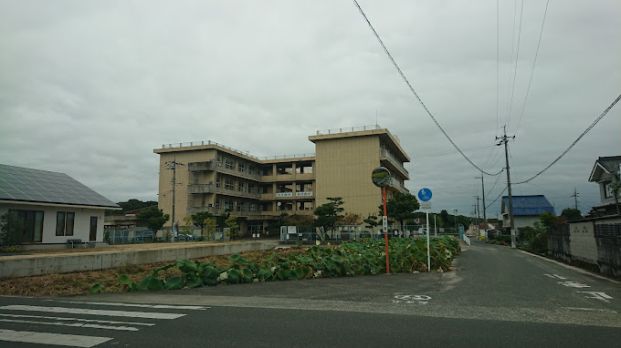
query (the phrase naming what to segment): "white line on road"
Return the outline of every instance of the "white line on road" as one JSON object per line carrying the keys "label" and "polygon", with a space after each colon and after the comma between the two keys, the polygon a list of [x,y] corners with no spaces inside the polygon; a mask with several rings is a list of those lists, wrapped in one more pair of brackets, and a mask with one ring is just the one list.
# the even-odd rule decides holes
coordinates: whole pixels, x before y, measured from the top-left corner
{"label": "white line on road", "polygon": [[101,329],[123,331],[138,331],[139,329],[135,327],[127,326],[114,326],[98,324],[93,324],[78,322],[67,322],[57,321],[53,322],[32,320],[8,319],[1,319],[0,317],[0,322],[18,323],[29,324],[45,325],[60,326],[77,327],[88,328]]}
{"label": "white line on road", "polygon": [[0,341],[30,343],[52,345],[59,345],[79,347],[92,347],[105,342],[112,340],[112,338],[104,337],[90,336],[63,334],[34,332],[30,331],[19,331],[0,329]]}
{"label": "white line on road", "polygon": [[558,284],[568,287],[579,288],[589,288],[590,286],[586,284],[577,282],[575,281],[567,281],[563,282],[558,282]]}
{"label": "white line on road", "polygon": [[607,294],[603,292],[587,291],[578,291],[578,293],[582,293],[592,295],[590,296],[585,296],[585,298],[601,300],[602,301],[607,303],[611,302],[609,300],[613,299],[613,297],[608,295]]}
{"label": "white line on road", "polygon": [[0,317],[23,318],[45,319],[63,321],[72,321],[93,323],[108,324],[136,325],[141,326],[154,326],[154,323],[131,322],[121,321],[102,320],[90,319],[86,319],[66,317],[44,316],[30,315],[8,314],[0,314]]}
{"label": "white line on road", "polygon": [[555,279],[566,280],[566,278],[562,276],[555,274],[543,274],[546,276],[550,278]]}
{"label": "white line on road", "polygon": [[561,308],[570,310],[579,311],[585,311],[602,312],[606,313],[617,314],[617,311],[608,309],[597,308],[593,308],[575,307],[563,307]]}
{"label": "white line on road", "polygon": [[141,304],[124,303],[106,302],[93,302],[71,301],[58,301],[50,300],[56,302],[79,304],[99,305],[106,306],[120,306],[148,308],[159,309],[167,309],[190,310],[204,310],[212,307],[201,306],[185,305],[163,305]]}
{"label": "white line on road", "polygon": [[561,262],[545,257],[521,250],[518,250],[518,252],[549,262],[570,270],[583,274],[603,280],[617,284],[621,284],[621,282],[616,280],[611,279],[601,275],[591,272],[585,270],[577,267],[571,266]]}
{"label": "white line on road", "polygon": [[123,311],[101,310],[74,308],[58,307],[32,306],[28,305],[8,305],[0,307],[0,309],[7,310],[26,311],[43,312],[60,313],[81,314],[107,316],[128,317],[154,319],[176,319],[185,316],[185,314],[173,313],[140,312],[132,311]]}

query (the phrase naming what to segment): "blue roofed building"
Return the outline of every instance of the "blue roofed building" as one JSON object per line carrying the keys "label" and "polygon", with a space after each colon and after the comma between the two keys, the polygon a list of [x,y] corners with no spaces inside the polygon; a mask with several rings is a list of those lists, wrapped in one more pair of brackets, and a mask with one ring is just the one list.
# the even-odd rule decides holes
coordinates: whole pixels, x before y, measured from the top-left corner
{"label": "blue roofed building", "polygon": [[[513,205],[514,227],[517,230],[524,227],[532,227],[539,220],[539,216],[545,212],[555,214],[554,208],[546,198],[544,195],[525,195],[521,196],[512,196]],[[501,207],[501,211],[503,219],[503,227],[509,228],[509,219],[508,196],[503,196]]]}

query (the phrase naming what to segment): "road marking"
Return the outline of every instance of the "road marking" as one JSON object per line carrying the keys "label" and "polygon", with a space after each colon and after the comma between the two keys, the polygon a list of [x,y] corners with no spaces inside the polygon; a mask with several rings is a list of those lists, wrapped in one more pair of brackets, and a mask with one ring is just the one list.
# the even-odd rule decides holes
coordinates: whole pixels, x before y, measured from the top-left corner
{"label": "road marking", "polygon": [[148,308],[159,309],[167,309],[190,310],[206,310],[212,307],[201,306],[185,305],[163,305],[141,304],[122,303],[108,302],[93,302],[71,301],[58,301],[50,300],[56,302],[79,304],[99,305],[106,306],[120,306]]}
{"label": "road marking", "polygon": [[617,314],[617,311],[608,309],[596,308],[591,308],[573,307],[562,307],[562,308],[570,310],[581,311],[585,311],[602,312],[606,313]]}
{"label": "road marking", "polygon": [[8,305],[0,307],[0,309],[6,310],[27,311],[60,313],[81,314],[107,316],[127,317],[154,319],[176,319],[185,316],[185,314],[173,313],[140,312],[132,311],[97,310],[91,309],[72,308],[60,307],[31,306],[29,305]]}
{"label": "road marking", "polygon": [[543,274],[546,276],[550,278],[555,279],[566,280],[566,278],[562,276],[555,274]]}
{"label": "road marking", "polygon": [[127,326],[114,326],[98,324],[93,324],[77,322],[72,323],[59,321],[54,322],[31,320],[9,319],[1,319],[0,317],[0,322],[20,323],[27,324],[47,325],[58,326],[78,327],[87,328],[101,329],[123,331],[138,331],[139,329],[135,327]]}
{"label": "road marking", "polygon": [[587,291],[579,291],[577,292],[592,295],[590,296],[585,296],[585,298],[601,300],[602,301],[608,303],[613,299],[613,297],[603,292]]}
{"label": "road marking", "polygon": [[22,318],[26,318],[45,319],[63,321],[73,321],[93,323],[114,324],[146,326],[153,326],[156,324],[152,323],[132,322],[119,321],[103,320],[87,319],[64,317],[44,316],[30,315],[8,314],[0,314],[1,317]]}
{"label": "road marking", "polygon": [[558,284],[568,287],[579,288],[589,288],[590,286],[586,284],[581,283],[574,281],[567,281],[563,282],[558,282]]}
{"label": "road marking", "polygon": [[416,303],[421,304],[427,304],[430,299],[431,301],[431,297],[427,295],[404,295],[399,294],[392,296],[395,298],[392,302],[396,304],[403,303],[412,304]]}
{"label": "road marking", "polygon": [[19,331],[0,329],[0,341],[30,343],[52,345],[59,345],[79,347],[92,347],[105,342],[112,340],[112,338],[106,337],[75,335],[66,334],[44,333],[28,331]]}

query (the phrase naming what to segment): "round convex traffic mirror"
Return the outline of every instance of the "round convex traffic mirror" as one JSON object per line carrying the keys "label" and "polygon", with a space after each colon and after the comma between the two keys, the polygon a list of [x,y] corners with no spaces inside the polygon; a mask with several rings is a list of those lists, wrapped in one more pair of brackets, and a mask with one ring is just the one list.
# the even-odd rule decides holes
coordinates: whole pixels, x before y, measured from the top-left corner
{"label": "round convex traffic mirror", "polygon": [[388,169],[387,169],[383,167],[378,167],[373,170],[372,175],[372,181],[375,186],[380,187],[385,187],[389,185],[391,181],[391,175]]}

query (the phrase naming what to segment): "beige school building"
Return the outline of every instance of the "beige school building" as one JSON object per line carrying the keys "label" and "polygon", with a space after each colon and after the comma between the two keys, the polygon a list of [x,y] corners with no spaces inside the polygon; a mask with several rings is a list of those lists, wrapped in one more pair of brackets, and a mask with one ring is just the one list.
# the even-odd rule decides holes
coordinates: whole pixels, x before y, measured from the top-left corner
{"label": "beige school building", "polygon": [[[313,216],[314,208],[327,202],[327,197],[343,197],[345,213],[356,214],[363,219],[370,215],[377,215],[382,193],[371,181],[372,170],[380,165],[388,168],[392,175],[392,182],[388,190],[388,196],[398,191],[408,192],[404,184],[410,177],[403,164],[411,160],[394,135],[387,129],[375,125],[355,128],[319,131],[307,138],[315,144],[315,154],[307,154],[262,158],[210,141],[168,144],[153,151],[160,155],[159,174],[159,208],[171,216],[174,204],[175,222],[183,227],[186,216],[205,211],[215,215],[231,214],[238,217],[242,232],[253,231],[283,215]],[[173,221],[169,220],[166,226],[170,227]]]}

